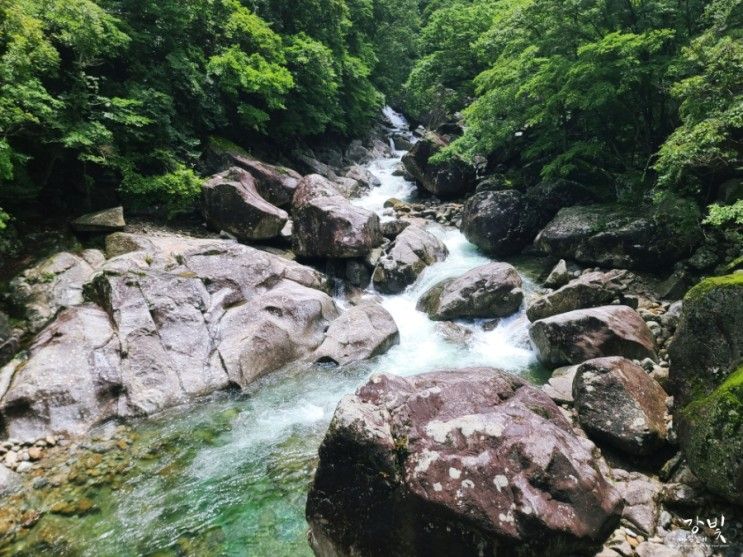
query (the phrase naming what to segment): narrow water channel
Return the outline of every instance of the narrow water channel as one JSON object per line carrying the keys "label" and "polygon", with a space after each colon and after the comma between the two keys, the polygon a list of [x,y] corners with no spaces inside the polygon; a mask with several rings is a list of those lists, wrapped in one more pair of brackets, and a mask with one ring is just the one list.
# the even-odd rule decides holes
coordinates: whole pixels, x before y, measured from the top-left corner
{"label": "narrow water channel", "polygon": [[[135,468],[124,476],[122,486],[116,492],[105,489],[87,492],[101,511],[73,519],[49,514],[14,550],[20,553],[46,535],[51,540],[57,534],[66,541],[56,554],[103,556],[156,555],[244,555],[264,557],[312,555],[305,538],[304,503],[316,461],[317,450],[338,400],[354,390],[375,372],[410,375],[442,368],[487,364],[537,379],[538,369],[528,339],[524,311],[500,322],[494,330],[486,331],[479,322],[461,324],[471,331],[467,344],[448,341],[439,327],[414,308],[420,295],[434,283],[488,262],[457,230],[432,224],[429,230],[444,241],[450,252],[448,259],[427,269],[415,284],[399,296],[382,296],[382,303],[395,318],[401,333],[401,343],[374,361],[346,369],[319,366],[288,369],[259,382],[249,394],[225,394],[211,401],[169,411],[136,427],[139,438],[131,450],[136,457]],[[415,195],[415,185],[394,174],[403,153],[399,151],[394,158],[374,160],[367,166],[383,183],[355,203],[384,215],[383,202],[391,197],[408,199]],[[406,122],[398,115],[387,110],[388,117],[400,132],[407,132]],[[525,289],[534,288],[530,280],[525,276]]]}

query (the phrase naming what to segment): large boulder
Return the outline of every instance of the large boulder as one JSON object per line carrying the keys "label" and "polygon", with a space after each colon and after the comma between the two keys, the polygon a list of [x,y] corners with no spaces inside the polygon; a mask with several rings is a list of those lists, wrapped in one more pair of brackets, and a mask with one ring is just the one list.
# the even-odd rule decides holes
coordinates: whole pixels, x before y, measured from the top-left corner
{"label": "large boulder", "polygon": [[375,288],[382,293],[391,294],[402,292],[407,286],[413,284],[426,267],[443,260],[448,256],[448,249],[439,239],[419,226],[411,225],[403,230],[379,260],[374,270],[372,277]]}
{"label": "large boulder", "polygon": [[478,193],[470,198],[465,205],[462,218],[462,229],[468,240],[490,255],[497,257],[503,257],[519,253],[524,248],[533,241],[540,229],[552,219],[561,207],[594,200],[595,193],[581,184],[565,180],[548,181],[542,182],[524,192],[507,188],[505,183],[499,177],[493,176],[483,186]]}
{"label": "large boulder", "polygon": [[245,150],[223,138],[217,137],[211,137],[206,150],[206,167],[212,172],[220,172],[230,167],[239,167],[246,171],[253,177],[256,189],[260,196],[270,203],[278,207],[285,208],[290,205],[295,190],[302,176],[294,170],[283,166],[268,164],[257,159]]}
{"label": "large boulder", "polygon": [[254,180],[255,187],[260,196],[270,203],[278,207],[286,208],[290,205],[295,191],[302,177],[298,172],[286,167],[268,164],[243,154],[233,154],[232,159],[234,164],[250,173]]}
{"label": "large boulder", "polygon": [[608,357],[589,360],[577,368],[572,388],[574,403],[580,424],[587,433],[598,442],[603,442],[631,455],[650,455],[665,446],[668,434],[667,417],[667,395],[661,386],[638,365],[623,357]]}
{"label": "large boulder", "polygon": [[9,285],[9,294],[11,302],[22,309],[29,332],[38,332],[63,308],[81,304],[83,300],[83,286],[94,274],[98,266],[104,259],[101,253],[96,250],[88,250],[79,255],[66,252],[60,252],[45,259],[38,264],[24,271],[12,280]]}
{"label": "large boulder", "polygon": [[108,233],[125,229],[126,223],[124,217],[123,207],[119,206],[112,208],[83,215],[72,221],[71,226],[76,232],[87,232]]}
{"label": "large boulder", "polygon": [[626,273],[614,270],[606,273],[597,271],[584,274],[558,289],[534,300],[527,309],[527,315],[530,321],[534,321],[555,315],[579,309],[594,307],[608,304],[618,297],[623,288],[621,279]]}
{"label": "large boulder", "polygon": [[288,218],[287,212],[271,204],[258,194],[253,176],[241,168],[233,167],[209,179],[202,188],[204,215],[208,226],[215,230],[224,230],[242,241],[266,240],[278,237]]}
{"label": "large boulder", "polygon": [[373,303],[364,303],[350,309],[338,318],[332,322],[325,335],[325,339],[313,356],[319,361],[328,361],[341,365],[367,359],[386,352],[393,346],[399,343],[399,330],[391,314],[379,304]]}
{"label": "large boulder", "polygon": [[297,255],[304,257],[350,258],[363,257],[383,242],[379,218],[375,213],[353,205],[326,179],[318,175],[310,175],[303,178],[297,188],[292,205],[292,211],[294,226],[294,250]]}
{"label": "large boulder", "polygon": [[743,326],[743,272],[730,275],[707,279],[690,290],[684,299],[680,322],[669,348],[671,363],[669,375],[670,389],[675,398],[675,423],[680,443],[691,469],[710,490],[734,503],[743,504]]}
{"label": "large boulder", "polygon": [[655,344],[653,336],[641,316],[628,306],[612,305],[595,308],[576,310],[536,321],[530,326],[529,335],[537,350],[539,359],[545,364],[554,367],[581,363],[587,360],[607,356],[623,356],[628,358],[642,360],[646,358],[656,359]]}
{"label": "large boulder", "polygon": [[320,450],[320,460],[307,503],[310,541],[316,554],[372,556],[401,555],[439,556],[460,555],[592,555],[621,516],[621,499],[605,479],[594,461],[592,442],[575,434],[559,409],[548,397],[516,376],[494,369],[474,368],[436,372],[408,378],[380,375],[340,402]]}
{"label": "large boulder", "polygon": [[[51,432],[80,434],[93,425],[112,418],[147,415],[230,386],[246,387],[258,378],[295,362],[316,362],[315,352],[322,346],[334,345],[336,358],[346,364],[380,354],[393,343],[388,339],[368,340],[368,350],[355,344],[350,330],[344,346],[341,330],[363,321],[353,315],[333,327],[342,313],[328,294],[326,277],[306,266],[231,241],[194,239],[176,236],[146,236],[119,233],[108,239],[107,245],[113,255],[84,289],[86,302],[65,310],[33,341],[26,358],[17,358],[0,370],[0,420],[9,436],[32,441]],[[369,316],[375,334],[382,335],[384,320]]]}
{"label": "large boulder", "polygon": [[402,159],[403,164],[407,170],[424,189],[439,197],[460,197],[474,190],[475,186],[476,173],[474,167],[460,159],[455,157],[445,162],[439,163],[429,160],[447,144],[443,138],[430,132],[414,145],[410,152],[404,155]]}
{"label": "large boulder", "polygon": [[345,175],[346,178],[353,180],[359,183],[363,188],[367,190],[373,187],[377,187],[381,185],[381,180],[365,167],[358,165],[352,165],[348,170]]}
{"label": "large boulder", "polygon": [[538,232],[540,223],[537,215],[530,212],[524,195],[517,190],[506,190],[504,191],[484,191],[476,194],[468,199],[464,206],[462,218],[462,230],[467,239],[486,253],[495,257],[504,257],[518,253],[530,242]]}
{"label": "large boulder", "polygon": [[678,326],[669,347],[670,366],[669,377],[669,388],[679,408],[698,397],[708,395],[724,382],[728,377],[743,361],[743,276],[743,272],[704,280],[689,291],[684,299]]}
{"label": "large boulder", "polygon": [[519,309],[523,299],[522,280],[515,268],[508,263],[494,262],[476,268],[457,278],[447,279],[433,286],[419,300],[418,309],[426,312],[432,320],[443,321],[461,318],[486,318],[505,317],[514,313]]}
{"label": "large boulder", "polygon": [[535,245],[541,251],[552,256],[570,259],[589,265],[655,271],[664,271],[675,262],[690,255],[701,239],[701,232],[696,221],[676,215],[667,215],[656,210],[635,207],[623,209],[613,205],[587,205],[562,208],[552,221],[548,223],[535,239]]}
{"label": "large boulder", "polygon": [[680,445],[686,457],[689,467],[710,491],[738,505],[743,505],[743,365],[739,365],[722,384],[706,396],[701,396],[675,411],[674,417]]}

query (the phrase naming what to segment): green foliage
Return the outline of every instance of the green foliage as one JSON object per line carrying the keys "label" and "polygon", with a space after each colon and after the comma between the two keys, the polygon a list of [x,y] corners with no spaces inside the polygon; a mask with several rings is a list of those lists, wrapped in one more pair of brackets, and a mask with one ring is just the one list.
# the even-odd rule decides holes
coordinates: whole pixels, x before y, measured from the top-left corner
{"label": "green foliage", "polygon": [[472,45],[491,27],[497,1],[482,1],[458,0],[449,3],[432,12],[425,23],[420,35],[419,46],[421,57],[415,64],[405,86],[405,107],[415,118],[423,120],[430,126],[441,122],[447,114],[458,110],[465,106],[474,92],[473,78],[486,67],[472,50]]}
{"label": "green foliage", "polygon": [[152,209],[162,207],[169,218],[192,211],[200,194],[203,181],[193,170],[177,163],[172,171],[160,175],[144,176],[132,171],[125,171],[121,189],[125,197],[131,198],[133,203],[141,209],[145,208]]}
{"label": "green foliage", "polygon": [[743,225],[743,200],[737,200],[734,204],[730,205],[711,204],[708,208],[708,214],[703,223],[718,227],[731,224],[740,226]]}
{"label": "green foliage", "polygon": [[615,2],[608,0],[433,0],[425,3],[418,58],[406,84],[406,107],[412,115],[435,125],[463,107],[467,132],[440,155],[473,159],[478,155],[522,169],[527,180],[565,178],[614,189],[618,200],[632,201],[648,194],[656,184],[656,170],[660,185],[683,194],[695,194],[740,172],[743,119],[743,40],[743,9],[741,0],[688,1],[658,0]]}
{"label": "green foliage", "polygon": [[209,135],[258,142],[267,140],[288,147],[299,140],[329,132],[352,135],[364,132],[383,101],[377,86],[387,93],[399,91],[412,61],[419,11],[416,0],[306,0],[296,3],[267,0],[0,0],[0,179],[12,187],[0,189],[0,196],[23,188],[29,193],[61,187],[90,194],[99,183],[119,182],[126,201],[143,206],[159,195],[170,213],[185,210],[185,203],[193,198],[195,180],[191,171]]}
{"label": "green foliage", "polygon": [[675,72],[682,78],[672,87],[672,94],[680,103],[681,124],[661,147],[656,167],[660,175],[659,180],[661,186],[696,194],[704,182],[717,175],[738,171],[743,165],[743,147],[740,142],[743,124],[743,4],[738,0],[716,0],[707,7],[705,18],[708,28],[685,48]]}
{"label": "green foliage", "polygon": [[[623,185],[617,190],[634,189],[643,182],[642,171],[647,168],[661,141],[671,130],[672,101],[665,91],[665,76],[687,32],[676,3],[667,2],[620,4],[595,0],[589,2],[548,0],[543,2],[521,1],[501,7],[495,17],[496,24],[474,44],[481,58],[491,60],[490,67],[474,78],[477,97],[465,112],[469,131],[451,149],[470,157],[518,148],[522,164],[536,167],[543,178],[564,177]],[[692,14],[700,6],[688,2]]]}

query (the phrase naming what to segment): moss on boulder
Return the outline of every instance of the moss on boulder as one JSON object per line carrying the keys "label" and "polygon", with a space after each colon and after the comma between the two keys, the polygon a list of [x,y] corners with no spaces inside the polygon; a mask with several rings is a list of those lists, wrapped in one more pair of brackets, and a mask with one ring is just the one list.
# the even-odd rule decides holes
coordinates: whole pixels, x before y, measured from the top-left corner
{"label": "moss on boulder", "polygon": [[710,394],[691,403],[678,413],[678,423],[681,443],[690,467],[711,491],[735,503],[743,504],[743,364],[729,376],[727,380]]}
{"label": "moss on boulder", "polygon": [[710,490],[734,503],[743,504],[743,326],[743,274],[736,273],[704,280],[687,293],[679,327],[669,349],[671,364],[669,379],[676,403],[675,420],[680,443],[691,469]]}
{"label": "moss on boulder", "polygon": [[670,375],[671,391],[679,408],[709,394],[725,381],[731,371],[739,367],[743,355],[743,273],[734,274],[705,279],[690,290],[685,297],[679,326],[669,348],[671,362]]}

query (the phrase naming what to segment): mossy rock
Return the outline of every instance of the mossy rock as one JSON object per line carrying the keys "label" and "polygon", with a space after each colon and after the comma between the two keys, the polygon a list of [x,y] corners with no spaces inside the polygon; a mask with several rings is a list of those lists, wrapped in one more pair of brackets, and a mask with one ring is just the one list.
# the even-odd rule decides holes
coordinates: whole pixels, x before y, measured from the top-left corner
{"label": "mossy rock", "polygon": [[678,413],[677,425],[680,441],[691,469],[710,490],[734,503],[743,504],[743,364],[729,376],[726,381],[710,394],[691,403]]}
{"label": "mossy rock", "polygon": [[669,379],[671,391],[679,409],[693,401],[709,395],[727,379],[731,371],[737,369],[743,358],[743,273],[733,274],[709,278],[699,283],[686,294],[679,326],[669,348],[671,363]]}

